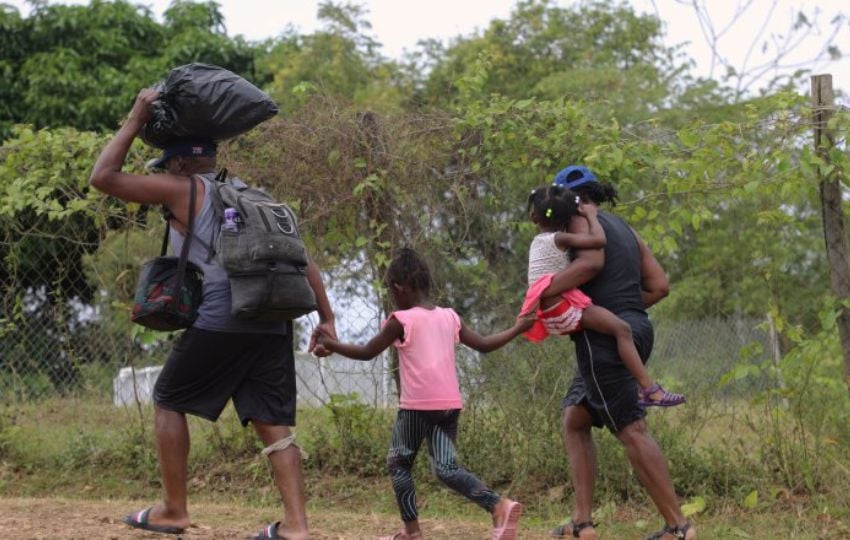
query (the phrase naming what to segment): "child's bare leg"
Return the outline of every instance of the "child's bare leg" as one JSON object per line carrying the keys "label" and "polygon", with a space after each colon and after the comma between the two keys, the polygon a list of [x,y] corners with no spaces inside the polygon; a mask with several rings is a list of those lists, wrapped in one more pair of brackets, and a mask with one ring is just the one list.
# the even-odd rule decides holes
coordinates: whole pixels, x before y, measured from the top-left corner
{"label": "child's bare leg", "polygon": [[581,323],[583,328],[614,336],[617,342],[618,353],[625,366],[643,389],[649,388],[654,384],[645,367],[634,344],[631,328],[625,321],[603,307],[593,305],[586,308],[583,313]]}
{"label": "child's bare leg", "polygon": [[584,328],[613,336],[617,339],[618,354],[629,371],[635,378],[642,389],[639,398],[643,406],[649,405],[667,407],[681,404],[687,401],[683,395],[668,392],[652,380],[645,367],[634,344],[630,326],[623,320],[608,310],[599,306],[590,306],[584,310],[581,323]]}

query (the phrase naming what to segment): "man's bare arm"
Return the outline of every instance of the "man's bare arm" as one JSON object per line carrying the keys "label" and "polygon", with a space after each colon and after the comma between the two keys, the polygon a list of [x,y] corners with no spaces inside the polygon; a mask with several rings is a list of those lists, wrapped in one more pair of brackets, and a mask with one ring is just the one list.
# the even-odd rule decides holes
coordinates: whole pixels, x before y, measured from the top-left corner
{"label": "man's bare arm", "polygon": [[308,282],[313,290],[316,297],[319,319],[319,323],[312,333],[308,347],[308,352],[316,352],[316,346],[318,342],[318,338],[322,333],[333,340],[337,339],[335,327],[335,317],[332,308],[328,299],[319,268],[312,259],[308,256],[307,275]]}
{"label": "man's bare arm", "polygon": [[642,301],[647,309],[658,302],[668,295],[669,291],[669,282],[665,272],[652,253],[637,233],[635,231],[635,236],[638,242],[640,253],[641,285],[642,293],[641,291]]}
{"label": "man's bare arm", "polygon": [[[130,148],[137,134],[150,118],[149,108],[158,95],[155,91],[147,89],[140,92],[130,114],[125,122],[101,153],[93,168],[90,179],[90,184],[100,191],[125,201],[149,204],[164,204],[173,212],[178,221],[185,224],[188,219],[189,186],[187,178],[174,176],[169,174],[137,175],[122,172],[122,168]],[[198,185],[201,199],[204,186]]]}

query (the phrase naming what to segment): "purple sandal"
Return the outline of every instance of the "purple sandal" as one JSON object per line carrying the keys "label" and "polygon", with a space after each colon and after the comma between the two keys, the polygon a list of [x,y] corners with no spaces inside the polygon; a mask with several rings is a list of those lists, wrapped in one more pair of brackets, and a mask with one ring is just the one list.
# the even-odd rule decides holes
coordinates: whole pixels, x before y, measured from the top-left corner
{"label": "purple sandal", "polygon": [[[646,389],[640,389],[639,394],[638,405],[642,407],[656,406],[661,407],[670,407],[679,405],[686,402],[685,396],[681,394],[672,393],[665,390],[660,384],[656,383]],[[658,391],[662,392],[661,399],[653,400],[650,396]]]}

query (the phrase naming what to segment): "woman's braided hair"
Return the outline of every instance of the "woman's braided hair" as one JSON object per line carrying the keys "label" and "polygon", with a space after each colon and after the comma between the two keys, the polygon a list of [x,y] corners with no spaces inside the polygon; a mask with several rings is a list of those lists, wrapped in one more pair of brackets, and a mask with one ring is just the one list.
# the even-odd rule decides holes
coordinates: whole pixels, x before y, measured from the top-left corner
{"label": "woman's braided hair", "polygon": [[426,293],[430,292],[433,283],[429,267],[422,257],[413,249],[409,247],[403,247],[398,250],[389,265],[386,272],[385,277],[386,284],[390,287],[394,284],[410,287],[410,289]]}
{"label": "woman's braided hair", "polygon": [[592,202],[598,205],[608,202],[612,207],[616,205],[618,198],[618,193],[615,187],[608,183],[603,183],[592,181],[573,187],[573,190],[584,199]]}

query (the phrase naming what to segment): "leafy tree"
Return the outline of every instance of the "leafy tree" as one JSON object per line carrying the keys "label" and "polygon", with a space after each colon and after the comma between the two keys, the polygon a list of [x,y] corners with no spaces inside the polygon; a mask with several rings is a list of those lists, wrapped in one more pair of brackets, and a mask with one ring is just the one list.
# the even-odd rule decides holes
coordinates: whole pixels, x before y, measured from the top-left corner
{"label": "leafy tree", "polygon": [[267,44],[269,53],[261,62],[261,71],[270,75],[272,79],[269,89],[284,111],[290,112],[307,101],[310,95],[317,92],[325,95],[344,98],[361,106],[386,110],[399,107],[406,100],[405,79],[398,65],[380,56],[380,46],[369,33],[371,26],[362,7],[351,4],[338,4],[328,1],[319,3],[318,16],[323,28],[311,34],[301,35],[292,30],[286,32],[279,38]]}
{"label": "leafy tree", "polygon": [[[124,226],[131,215],[127,206],[111,199],[104,199],[87,185],[92,162],[107,140],[102,135],[65,128],[52,131],[18,127],[0,149],[0,176],[6,179],[0,186],[0,282],[3,291],[0,324],[0,347],[4,351],[0,367],[10,373],[44,375],[50,384],[59,388],[74,386],[82,363],[112,360],[113,344],[104,339],[94,339],[90,329],[92,322],[80,316],[86,307],[95,304],[104,285],[85,274],[83,260],[97,250],[107,227]],[[144,162],[138,146],[133,155],[136,166]],[[30,380],[28,385],[40,383]]]}
{"label": "leafy tree", "polygon": [[489,59],[488,77],[481,90],[483,96],[495,93],[519,99],[531,97],[582,101],[606,116],[613,114],[623,121],[642,117],[667,105],[674,92],[674,80],[684,69],[673,51],[661,45],[661,23],[654,17],[636,14],[628,5],[590,2],[571,7],[559,7],[548,1],[526,0],[520,2],[507,20],[493,20],[482,34],[456,40],[447,49],[430,47],[430,72],[424,82],[424,96],[427,102],[445,103],[447,97],[459,100],[460,94],[456,81],[471,73],[478,58],[483,55]]}
{"label": "leafy tree", "polygon": [[7,130],[13,123],[27,123],[37,126],[70,126],[83,130],[115,129],[118,120],[127,110],[138,90],[163,77],[170,68],[193,61],[213,63],[224,66],[250,79],[254,78],[254,59],[258,50],[240,38],[231,40],[225,33],[223,17],[216,2],[195,3],[178,0],[166,11],[164,24],[157,23],[148,8],[123,0],[92,0],[88,6],[51,5],[46,2],[36,2],[30,15],[24,18],[14,9],[7,7],[0,8],[0,70],[7,82],[0,91],[0,128]]}

